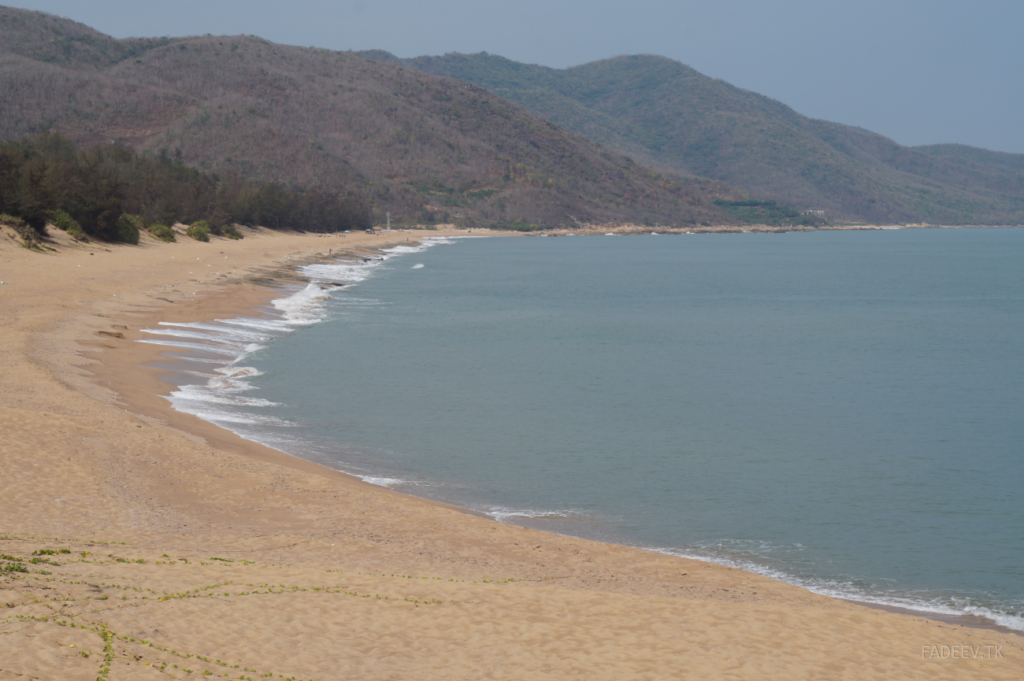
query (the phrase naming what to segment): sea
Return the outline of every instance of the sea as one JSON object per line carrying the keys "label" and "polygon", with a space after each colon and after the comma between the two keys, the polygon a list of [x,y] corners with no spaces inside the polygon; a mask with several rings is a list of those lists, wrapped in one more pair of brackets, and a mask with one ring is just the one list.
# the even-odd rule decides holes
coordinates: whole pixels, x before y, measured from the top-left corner
{"label": "sea", "polygon": [[831,596],[949,616],[972,615],[1024,633],[1024,230],[991,228],[797,232],[774,234],[663,234],[517,238],[440,238],[388,248],[378,257],[304,266],[308,284],[285,292],[257,316],[158,325],[145,331],[175,361],[173,406],[261,443],[403,493],[436,499],[487,514],[494,520],[740,567]]}

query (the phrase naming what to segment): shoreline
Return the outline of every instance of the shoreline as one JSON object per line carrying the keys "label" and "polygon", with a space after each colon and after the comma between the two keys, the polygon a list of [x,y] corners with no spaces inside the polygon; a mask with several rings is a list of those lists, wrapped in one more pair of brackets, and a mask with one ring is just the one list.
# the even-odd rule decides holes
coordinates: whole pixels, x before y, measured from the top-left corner
{"label": "shoreline", "polygon": [[[120,320],[134,322],[134,327],[122,330],[131,346],[121,349],[116,359],[104,354],[83,353],[97,361],[89,368],[94,380],[107,386],[119,396],[119,403],[131,412],[154,419],[168,427],[199,438],[214,447],[301,471],[343,480],[349,483],[411,497],[455,511],[490,519],[485,513],[425,498],[392,491],[365,481],[357,476],[244,437],[229,429],[189,413],[175,409],[167,397],[177,386],[160,378],[175,371],[154,364],[178,364],[186,360],[166,355],[170,351],[189,355],[193,350],[145,342],[152,338],[141,333],[141,329],[156,326],[161,322],[212,322],[219,318],[262,317],[260,309],[290,294],[284,287],[290,284],[300,285],[310,281],[295,271],[299,266],[326,261],[321,256],[307,260],[290,263],[285,271],[275,270],[277,284],[272,287],[262,283],[238,297],[238,284],[209,292],[201,304],[185,305],[144,314],[134,313],[131,319]],[[353,257],[372,255],[393,244],[385,243],[363,253],[354,253]]]}
{"label": "shoreline", "polygon": [[[61,567],[93,571],[164,570],[162,564],[196,565],[196,579],[248,569],[199,561],[213,552],[234,560],[250,559],[263,573],[300,583],[344,566],[347,588],[409,591],[394,573],[433,575],[454,585],[426,583],[436,590],[441,627],[435,631],[413,608],[345,610],[347,620],[388,625],[395,644],[380,657],[370,649],[343,649],[374,666],[361,668],[364,679],[416,675],[422,678],[477,678],[498,668],[471,648],[450,649],[454,640],[500,641],[511,651],[498,677],[562,678],[588,670],[595,679],[644,674],[660,678],[722,675],[738,654],[748,674],[791,679],[831,669],[834,676],[883,678],[904,672],[936,678],[1012,678],[1024,668],[1024,648],[1016,638],[1001,642],[995,629],[953,630],[945,623],[852,605],[735,568],[537,531],[474,517],[462,509],[399,493],[255,443],[171,407],[161,395],[172,389],[146,361],[159,358],[165,347],[135,342],[144,318],[195,320],[249,313],[275,295],[264,284],[306,255],[255,253],[274,240],[311,247],[316,236],[254,234],[246,248],[249,272],[215,291],[169,289],[177,301],[166,304],[169,279],[187,279],[184,266],[162,270],[155,263],[173,252],[188,257],[203,250],[195,244],[92,248],[127,260],[117,276],[85,276],[75,271],[95,257],[70,244],[54,255],[29,254],[25,266],[4,279],[36,281],[37,291],[4,289],[5,365],[0,420],[11,438],[2,455],[15,474],[8,480],[0,552],[24,552],[42,542],[24,536],[105,537],[151,557],[143,568],[84,556]],[[145,619],[161,621],[161,636],[186,641],[189,621],[197,628],[191,651],[208,639],[280,669],[286,658],[196,623],[195,616],[169,609],[145,615],[155,601],[107,613],[112,629],[155,637]],[[947,660],[921,657],[922,646],[956,644],[967,639],[1004,646],[1001,659]],[[21,615],[44,611],[15,595],[22,587],[8,580],[0,588]],[[258,601],[245,610],[216,617],[242,616],[252,630],[261,630],[260,617],[272,617]],[[294,659],[285,667],[327,678],[319,660]],[[59,260],[64,274],[32,272],[35,258]],[[423,667],[421,639],[427,638],[442,665]],[[511,624],[529,621],[548,633],[538,640]],[[724,653],[697,663],[686,652],[709,647]],[[71,652],[57,663],[62,671],[87,662]],[[40,671],[46,650],[18,669]],[[609,629],[632,632],[620,640],[596,634]],[[0,635],[0,668],[6,669],[7,638]],[[340,615],[336,609],[322,621],[325,632]],[[781,646],[795,653],[783,659],[772,653]],[[537,655],[543,659],[536,668],[522,661]],[[51,625],[36,620],[37,636]],[[558,612],[580,612],[568,622]],[[65,539],[62,544],[102,546]],[[282,636],[274,624],[265,636]],[[82,357],[100,360],[83,368]],[[87,338],[81,356],[73,348]]]}
{"label": "shoreline", "polygon": [[[158,409],[146,404],[145,393],[127,402],[128,409],[158,418],[171,426],[201,437],[215,446],[241,452],[249,448],[259,448],[261,459],[303,470],[319,471],[323,474],[343,475],[356,482],[490,520],[519,527],[530,527],[510,521],[506,523],[485,512],[406,492],[397,492],[385,486],[367,482],[357,475],[316,462],[300,454],[283,450],[240,435],[230,428],[174,408],[166,397],[176,386],[157,378],[163,391],[147,393],[164,399]],[[199,317],[192,315],[188,308],[170,318],[155,315],[137,320],[136,327],[154,327],[160,322],[211,322],[225,314],[230,317],[247,316],[261,317],[271,313],[268,307],[275,300],[287,299],[312,282],[312,278],[298,271],[306,262],[296,262],[289,265],[290,276],[278,278],[284,282],[273,288],[265,287],[258,291],[259,302],[247,301],[245,305],[253,304],[248,310],[234,309],[237,303],[232,303],[222,310],[219,305],[207,306]],[[1017,636],[1024,636],[1024,632],[997,624],[995,620],[979,615],[943,613],[871,600],[867,597],[860,599],[853,595],[818,594],[823,596],[889,612],[932,619],[954,625],[996,631]],[[125,371],[97,369],[96,376],[101,376],[118,393],[122,395],[138,387],[130,376],[132,371],[149,370],[154,363],[173,364],[188,360],[166,356],[167,351],[176,351],[189,356],[194,350],[175,348],[172,337],[163,345],[143,343],[152,350],[145,353],[149,357],[134,360],[135,369]],[[655,551],[678,557],[676,553],[626,544],[617,544],[626,548]],[[384,244],[372,250],[358,255],[377,256],[392,244]],[[816,593],[813,588],[783,580],[778,581]],[[732,568],[731,563],[689,557]],[[587,536],[553,534],[591,541]],[[174,372],[169,369],[155,369],[158,375]],[[212,294],[213,298],[231,295],[226,291]],[[294,291],[286,290],[287,284],[299,287]],[[147,341],[148,336],[140,336],[133,341]],[[335,262],[318,258],[308,262]],[[292,332],[302,331],[301,325]],[[118,375],[126,378],[117,382]],[[104,367],[102,359],[98,367]],[[736,567],[756,574],[760,573]]]}

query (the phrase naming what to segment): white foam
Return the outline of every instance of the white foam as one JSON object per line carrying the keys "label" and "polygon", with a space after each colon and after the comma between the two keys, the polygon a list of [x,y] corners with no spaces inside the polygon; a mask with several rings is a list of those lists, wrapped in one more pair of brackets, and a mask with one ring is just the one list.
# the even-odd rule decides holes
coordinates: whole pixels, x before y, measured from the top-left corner
{"label": "white foam", "polygon": [[367,262],[345,261],[329,264],[310,264],[299,269],[301,273],[316,282],[344,285],[349,285],[359,283],[369,277],[374,266],[379,265],[381,260]]}
{"label": "white foam", "polygon": [[223,392],[239,392],[256,389],[255,387],[249,384],[244,381],[221,376],[216,376],[209,379],[205,387],[211,390]]}
{"label": "white foam", "polygon": [[310,283],[302,290],[286,298],[274,300],[271,305],[283,313],[284,318],[291,323],[301,325],[307,325],[319,322],[321,318],[319,311],[325,301],[330,298],[328,293],[314,283]]}
{"label": "white foam", "polygon": [[424,264],[420,263],[418,263],[411,268],[414,269],[420,269],[424,268]]}
{"label": "white foam", "polygon": [[225,393],[215,387],[186,385],[171,393],[171,397],[177,400],[184,400],[212,404],[252,407],[260,407],[279,406],[279,404],[260,398],[247,398]]}
{"label": "white foam", "polygon": [[382,250],[382,256],[372,259],[340,261],[333,263],[310,264],[300,268],[300,272],[311,279],[313,283],[341,285],[353,285],[363,281],[372,275],[374,270],[388,260],[394,257],[415,253],[420,253],[436,245],[455,243],[452,239],[441,237],[429,237],[415,244],[393,246]]}
{"label": "white foam", "polygon": [[400,245],[383,250],[385,259],[394,256],[422,252],[437,245],[456,243],[453,238],[441,237],[429,237],[414,245]]}
{"label": "white foam", "polygon": [[190,404],[182,405],[180,401],[171,399],[172,405],[176,410],[191,414],[201,419],[218,425],[229,424],[238,424],[262,426],[291,427],[295,424],[270,416],[263,416],[244,412],[197,408]]}
{"label": "white foam", "polygon": [[215,322],[207,323],[199,322],[187,323],[165,322],[159,322],[160,326],[203,330],[210,331],[230,339],[241,339],[251,341],[262,341],[268,338],[267,334],[241,328],[237,325],[227,321],[223,322]]}
{"label": "white foam", "polygon": [[178,359],[186,360],[190,362],[214,364],[223,365],[225,361],[224,359],[207,358],[203,358],[192,355],[175,355],[170,353],[166,353],[166,356]]}
{"label": "white foam", "polygon": [[424,250],[428,247],[426,243],[419,246],[407,246],[401,245],[386,249],[383,249],[383,253],[391,255],[399,255],[422,252]]}
{"label": "white foam", "polygon": [[486,514],[491,516],[497,521],[503,523],[512,518],[547,519],[559,518],[564,519],[578,517],[581,515],[579,512],[570,510],[547,510],[547,511],[528,509],[511,509],[503,507],[493,507],[485,511]]}
{"label": "white foam", "polygon": [[1014,615],[993,611],[987,608],[968,606],[963,609],[968,614],[986,618],[991,620],[996,624],[1013,630],[1024,632],[1024,616]]}
{"label": "white foam", "polygon": [[970,615],[988,619],[1000,626],[1024,632],[1024,616],[991,610],[987,607],[972,605],[967,598],[944,598],[888,592],[870,593],[852,583],[843,581],[799,577],[749,560],[739,560],[701,551],[676,550],[653,547],[643,547],[648,550],[737,568],[807,589],[811,592],[829,597],[893,607],[946,616],[959,616]]}
{"label": "white foam", "polygon": [[167,346],[176,348],[193,350],[226,356],[237,356],[238,352],[235,350],[206,344],[167,340],[145,339],[140,339],[136,342]]}
{"label": "white foam", "polygon": [[254,376],[260,376],[264,373],[253,367],[244,367],[228,366],[214,370],[230,378]]}
{"label": "white foam", "polygon": [[233,341],[238,339],[231,339],[220,336],[203,333],[199,331],[193,331],[174,329],[141,329],[142,332],[154,335],[158,335],[208,341],[216,344],[242,348],[245,346]]}
{"label": "white foam", "polygon": [[[386,249],[380,258],[302,266],[299,271],[311,280],[305,287],[284,298],[274,300],[271,304],[280,317],[241,317],[204,322],[161,322],[159,329],[145,329],[145,333],[163,337],[138,341],[219,355],[225,359],[214,360],[188,356],[189,360],[221,364],[212,374],[189,372],[205,381],[199,384],[181,386],[167,397],[174,408],[227,428],[254,441],[277,441],[273,431],[243,428],[241,433],[237,426],[295,426],[291,422],[249,411],[281,405],[264,399],[239,395],[257,388],[246,380],[262,374],[254,367],[236,365],[247,355],[265,347],[262,343],[323,320],[325,303],[332,297],[324,285],[351,285],[366,280],[378,266],[390,258],[422,251],[435,245],[454,242],[441,238],[431,238],[414,245],[401,245]],[[388,477],[355,474],[369,483],[389,488],[401,485],[417,485],[425,483]],[[380,301],[360,301],[347,298],[343,303],[348,306],[380,307]],[[286,439],[285,443],[301,447],[300,443]]]}
{"label": "white foam", "polygon": [[294,327],[285,320],[269,318],[262,318],[240,317],[241,318],[217,320],[218,323],[234,325],[253,330],[268,332],[273,334],[286,333],[292,330]]}
{"label": "white foam", "polygon": [[367,475],[356,475],[359,477],[365,482],[390,489],[396,486],[412,484],[411,482],[406,480],[395,478],[371,476]]}

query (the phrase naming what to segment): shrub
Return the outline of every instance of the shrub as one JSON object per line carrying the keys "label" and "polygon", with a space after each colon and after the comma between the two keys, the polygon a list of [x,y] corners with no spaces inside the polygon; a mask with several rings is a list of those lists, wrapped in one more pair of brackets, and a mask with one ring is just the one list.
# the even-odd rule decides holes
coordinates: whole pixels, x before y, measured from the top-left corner
{"label": "shrub", "polygon": [[219,224],[211,223],[206,220],[198,220],[193,224],[205,227],[210,233],[217,236],[241,240],[242,236],[233,225],[225,224]]}
{"label": "shrub", "polygon": [[83,241],[87,239],[86,235],[77,220],[65,211],[60,209],[49,211],[48,216],[51,223],[56,227],[67,233],[76,240]]}
{"label": "shrub", "polygon": [[37,232],[28,225],[22,218],[13,216],[8,214],[0,214],[0,224],[14,229],[22,238],[26,247],[31,248],[37,248]]}
{"label": "shrub", "polygon": [[7,214],[0,214],[0,225],[11,227],[20,233],[23,230],[27,228],[25,221],[18,217]]}
{"label": "shrub", "polygon": [[141,216],[127,213],[123,213],[118,220],[124,221],[132,225],[136,230],[140,231],[146,228],[145,222]]}
{"label": "shrub", "polygon": [[50,223],[62,231],[69,232],[74,229],[81,232],[81,228],[78,222],[65,211],[58,209],[49,211],[48,216]]}
{"label": "shrub", "polygon": [[122,213],[117,221],[116,228],[116,234],[117,240],[126,243],[137,245],[139,241],[139,229],[142,223],[138,217],[130,214]]}
{"label": "shrub", "polygon": [[205,242],[209,242],[209,231],[208,227],[202,226],[198,222],[188,227],[186,231],[186,235],[198,241]]}
{"label": "shrub", "polygon": [[0,225],[8,226],[17,229],[25,227],[25,221],[18,217],[3,213],[0,213]]}
{"label": "shrub", "polygon": [[160,240],[166,242],[172,242],[176,241],[175,235],[172,229],[165,225],[158,223],[152,223],[147,228],[151,235]]}
{"label": "shrub", "polygon": [[518,231],[523,232],[537,231],[543,229],[541,225],[537,224],[529,223],[520,220],[518,221],[502,222],[491,224],[490,229]]}

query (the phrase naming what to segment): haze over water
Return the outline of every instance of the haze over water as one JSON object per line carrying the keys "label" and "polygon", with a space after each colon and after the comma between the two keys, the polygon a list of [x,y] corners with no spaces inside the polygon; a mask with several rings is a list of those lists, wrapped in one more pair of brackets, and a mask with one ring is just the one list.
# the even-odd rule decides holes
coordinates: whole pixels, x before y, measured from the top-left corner
{"label": "haze over water", "polygon": [[[827,593],[949,612],[974,612],[1024,631],[1024,423],[1021,392],[1024,381],[1024,229],[983,229],[724,235],[487,239],[449,241],[425,250],[400,249],[383,264],[308,267],[315,280],[359,283],[324,295],[313,287],[278,305],[284,316],[253,337],[232,366],[176,393],[175,405],[280,449],[364,476],[400,491],[433,497],[494,514],[503,521],[737,564]],[[227,325],[206,325],[201,343],[231,336]]]}

